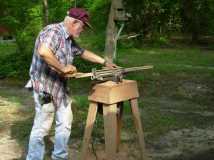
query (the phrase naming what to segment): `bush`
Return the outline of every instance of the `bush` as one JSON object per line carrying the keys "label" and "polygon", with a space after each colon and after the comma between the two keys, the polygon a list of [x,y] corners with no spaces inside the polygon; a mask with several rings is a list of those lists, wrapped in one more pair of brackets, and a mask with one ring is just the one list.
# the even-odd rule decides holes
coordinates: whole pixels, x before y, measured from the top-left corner
{"label": "bush", "polygon": [[35,40],[38,33],[41,30],[42,26],[42,20],[41,5],[37,5],[28,10],[28,15],[27,20],[28,18],[28,23],[22,28],[16,31],[16,36],[17,50],[11,54],[6,54],[0,57],[2,62],[1,65],[0,77],[18,77],[22,78],[24,77],[28,77],[28,74],[32,56]]}

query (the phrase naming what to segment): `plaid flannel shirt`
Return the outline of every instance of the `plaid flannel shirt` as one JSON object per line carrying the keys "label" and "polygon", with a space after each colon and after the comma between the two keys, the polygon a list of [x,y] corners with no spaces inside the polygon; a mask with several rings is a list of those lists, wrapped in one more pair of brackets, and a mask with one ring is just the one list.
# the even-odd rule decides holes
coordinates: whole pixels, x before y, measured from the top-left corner
{"label": "plaid flannel shirt", "polygon": [[42,44],[43,44],[50,49],[51,49],[54,54],[61,64],[67,65],[73,63],[73,60],[75,56],[80,55],[84,52],[84,49],[80,48],[75,42],[68,34],[64,25],[62,21],[61,23],[53,24],[46,26],[39,34],[36,40],[35,45],[34,52],[30,69],[30,76],[33,87],[34,90],[39,93],[40,92],[46,92],[52,95],[53,99],[53,102],[56,107],[59,107],[63,102],[66,107],[68,102],[67,88],[67,84],[66,86],[67,79],[63,77],[60,76],[57,72],[50,68],[50,67],[40,56],[37,52],[38,52],[38,47]]}

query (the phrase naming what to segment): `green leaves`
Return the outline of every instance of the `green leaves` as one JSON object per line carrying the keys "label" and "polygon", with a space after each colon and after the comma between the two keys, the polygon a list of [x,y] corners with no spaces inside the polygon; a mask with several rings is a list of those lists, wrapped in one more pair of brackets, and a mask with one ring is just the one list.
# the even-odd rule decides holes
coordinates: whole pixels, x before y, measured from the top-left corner
{"label": "green leaves", "polygon": [[198,0],[194,0],[188,1],[184,0],[178,1],[180,0],[124,0],[127,11],[131,13],[133,17],[128,25],[128,32],[134,32],[143,33],[144,37],[149,37],[165,35],[165,36],[175,32],[181,32],[185,31],[191,34],[209,34],[214,32],[214,22],[213,18],[214,12],[214,1],[210,0],[203,0],[205,1]]}
{"label": "green leaves", "polygon": [[27,10],[27,14],[30,20],[31,18],[32,20],[37,17],[42,17],[42,13],[43,15],[42,10],[42,4],[38,4],[28,9]]}

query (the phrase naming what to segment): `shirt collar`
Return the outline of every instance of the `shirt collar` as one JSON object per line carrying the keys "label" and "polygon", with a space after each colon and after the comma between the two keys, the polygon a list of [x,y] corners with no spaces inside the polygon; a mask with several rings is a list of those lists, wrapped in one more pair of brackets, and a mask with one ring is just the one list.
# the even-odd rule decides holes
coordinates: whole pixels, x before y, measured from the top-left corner
{"label": "shirt collar", "polygon": [[61,22],[61,25],[63,29],[65,36],[66,40],[67,39],[70,37],[69,32],[68,32],[66,27],[65,26],[63,22]]}

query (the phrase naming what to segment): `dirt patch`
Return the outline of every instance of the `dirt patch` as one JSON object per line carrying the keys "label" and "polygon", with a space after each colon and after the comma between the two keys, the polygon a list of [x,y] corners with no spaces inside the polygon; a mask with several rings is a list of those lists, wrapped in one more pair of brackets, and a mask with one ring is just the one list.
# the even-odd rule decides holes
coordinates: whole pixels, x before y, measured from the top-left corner
{"label": "dirt patch", "polygon": [[1,139],[0,137],[0,156],[1,154],[0,160],[11,160],[21,157],[22,153],[22,149],[15,139],[11,138],[10,130],[4,130],[4,132],[1,132],[0,135]]}
{"label": "dirt patch", "polygon": [[[177,158],[175,157],[180,157],[180,160],[185,159],[190,159],[199,153],[202,153],[208,151],[213,148],[214,148],[214,127],[210,127],[208,128],[203,129],[195,128],[189,129],[175,130],[171,131],[165,135],[163,136],[157,141],[152,144],[153,147],[151,149],[152,156],[154,160],[171,160]],[[203,158],[207,160],[205,155]],[[194,159],[197,160],[197,157]],[[214,157],[214,152],[213,155]]]}

